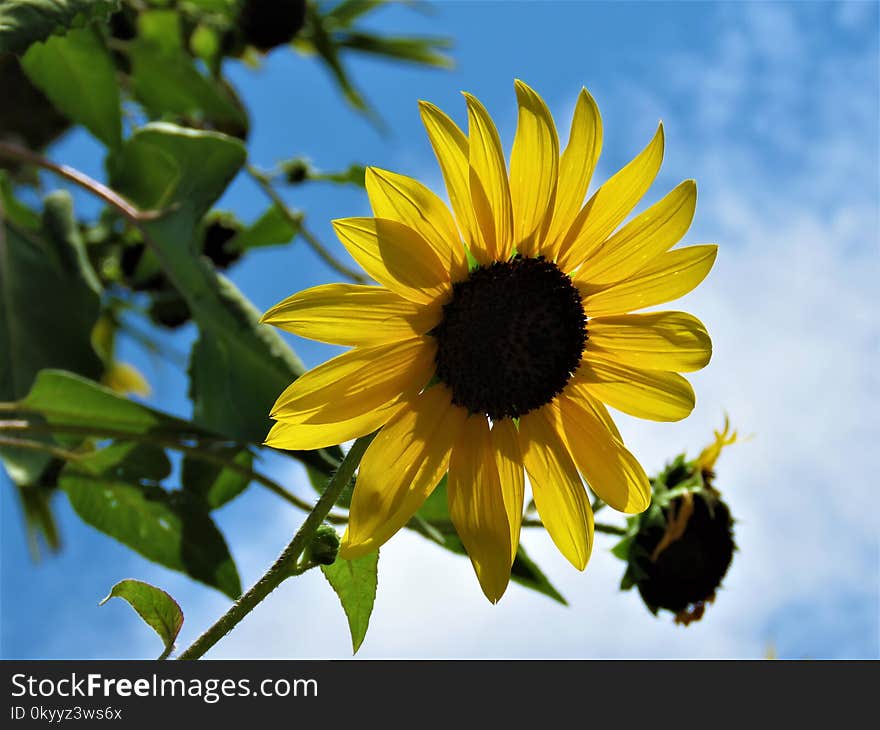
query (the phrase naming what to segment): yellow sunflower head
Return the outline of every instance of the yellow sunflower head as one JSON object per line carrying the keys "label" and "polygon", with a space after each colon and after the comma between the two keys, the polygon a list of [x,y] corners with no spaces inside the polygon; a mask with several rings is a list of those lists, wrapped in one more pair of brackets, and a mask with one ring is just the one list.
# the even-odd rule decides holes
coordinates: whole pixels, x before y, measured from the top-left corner
{"label": "yellow sunflower head", "polygon": [[682,296],[701,283],[715,261],[716,245],[670,249],[685,235],[694,214],[695,182],[686,180],[650,208],[621,226],[657,176],[663,153],[662,125],[646,148],[583,203],[601,149],[602,127],[597,105],[585,89],[578,98],[567,146],[560,156],[555,124],[543,100],[526,83],[515,82],[520,115],[508,170],[497,130],[481,102],[467,93],[468,136],[437,107],[421,101],[421,115],[444,177],[451,208],[415,179],[375,168],[367,170],[366,187],[375,217],[334,220],[334,228],[347,251],[380,286],[324,285],[296,294],[270,309],[262,320],[301,336],[354,348],[299,377],[278,399],[270,416],[277,421],[265,443],[281,449],[308,450],[337,444],[379,430],[361,462],[340,555],[350,559],[375,550],[410,520],[444,475],[448,475],[448,510],[488,598],[495,603],[505,591],[518,544],[527,474],[538,513],[556,546],[577,569],[585,568],[591,551],[594,521],[583,480],[607,505],[634,514],[649,506],[652,491],[644,470],[623,443],[606,405],[635,416],[660,421],[682,420],[694,409],[694,390],[679,373],[701,369],[710,359],[711,343],[704,326],[690,314],[669,311],[629,314]]}

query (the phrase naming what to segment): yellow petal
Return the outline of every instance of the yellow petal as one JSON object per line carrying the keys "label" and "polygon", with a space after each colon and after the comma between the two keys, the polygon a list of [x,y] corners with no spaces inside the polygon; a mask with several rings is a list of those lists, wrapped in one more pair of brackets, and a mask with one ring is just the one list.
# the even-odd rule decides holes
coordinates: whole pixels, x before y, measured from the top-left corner
{"label": "yellow petal", "polygon": [[578,570],[583,570],[588,562],[592,546],[593,532],[593,517],[587,495],[575,466],[553,423],[549,419],[543,408],[521,417],[519,425],[519,435],[525,468],[528,473],[536,506],[545,527],[559,550]]}
{"label": "yellow petal", "polygon": [[349,513],[349,522],[340,551],[340,557],[350,560],[376,550],[408,521],[434,489],[448,468],[451,451],[467,415],[466,409],[451,405],[451,392],[441,383],[412,398],[382,429],[367,449],[360,466]]}
{"label": "yellow petal", "polygon": [[462,237],[467,245],[472,248],[476,233],[476,223],[471,202],[469,176],[469,154],[467,137],[447,115],[434,105],[424,101],[419,101],[420,114],[443,175],[449,199]]}
{"label": "yellow petal", "polygon": [[466,254],[453,218],[445,204],[429,189],[414,179],[385,170],[369,167],[366,172],[366,187],[374,214],[378,218],[393,219],[418,232],[433,250],[454,281],[465,279],[468,271]]}
{"label": "yellow petal", "polygon": [[334,228],[340,240],[352,256],[368,275],[387,288],[412,301],[419,303],[428,303],[437,299],[449,284],[449,272],[422,236],[408,226],[393,220],[377,218],[346,218],[332,221]]}
{"label": "yellow petal", "polygon": [[596,357],[591,352],[586,352],[580,367],[574,377],[574,382],[584,384],[588,392],[609,406],[635,417],[657,421],[678,421],[688,416],[695,406],[695,395],[688,381],[677,373],[640,369]]}
{"label": "yellow petal", "polygon": [[703,324],[695,317],[684,312],[664,311],[593,318],[589,320],[587,349],[603,357],[636,367],[649,369],[682,372],[696,371],[708,364],[712,351],[711,340]]}
{"label": "yellow petal", "polygon": [[505,161],[500,139],[494,124],[487,111],[475,97],[465,92],[469,121],[469,184],[472,204],[477,225],[476,238],[472,243],[472,254],[482,264],[507,260],[513,252],[513,221],[509,185]]}
{"label": "yellow petal", "polygon": [[571,271],[583,262],[623,221],[647,191],[655,178],[662,161],[664,145],[663,127],[661,123],[651,142],[629,163],[601,186],[580,211],[560,246],[557,261],[563,270]]}
{"label": "yellow petal", "polygon": [[437,347],[433,337],[426,336],[368,347],[357,348],[342,354],[305,373],[296,380],[278,397],[270,416],[277,420],[303,421],[307,416],[310,423],[332,423],[360,416],[375,408],[386,406],[401,396],[421,389],[431,377],[435,368],[434,357]]}
{"label": "yellow petal", "polygon": [[372,409],[358,416],[344,420],[329,423],[311,422],[315,415],[309,412],[298,417],[278,422],[273,425],[264,443],[268,446],[283,450],[302,451],[323,448],[342,443],[373,432],[384,425],[402,406],[402,402],[398,399],[385,406]]}
{"label": "yellow petal", "polygon": [[523,465],[516,425],[511,419],[504,419],[494,423],[491,433],[492,450],[495,459],[510,530],[510,544],[511,550],[510,561],[512,565],[518,547],[523,513],[524,493],[524,478]]}
{"label": "yellow petal", "polygon": [[626,513],[638,513],[647,509],[651,500],[651,488],[647,475],[637,460],[626,448],[621,440],[606,427],[604,408],[591,397],[584,386],[573,385],[557,399],[562,426],[570,453],[578,469],[596,495],[613,508]]}
{"label": "yellow petal", "polygon": [[514,232],[514,245],[523,256],[533,256],[538,254],[538,238],[542,235],[546,218],[553,213],[553,206],[556,193],[559,144],[553,119],[545,103],[537,93],[521,81],[516,80],[515,85],[519,108],[518,122],[510,160],[510,194],[513,210]]}
{"label": "yellow petal", "polygon": [[555,200],[555,210],[550,227],[545,237],[546,243],[546,256],[555,259],[558,252],[558,246],[572,225],[583,203],[597,162],[601,153],[603,133],[601,118],[597,105],[586,89],[582,89],[577,101],[572,121],[568,143],[560,159],[557,190]]}
{"label": "yellow petal", "polygon": [[385,288],[347,284],[328,284],[301,291],[269,309],[260,321],[306,338],[346,346],[373,345],[409,338],[426,333],[439,323],[442,313],[440,306],[416,304]]}
{"label": "yellow petal", "polygon": [[604,288],[596,289],[587,285],[577,285],[582,294],[584,308],[588,317],[598,317],[628,312],[672,301],[690,292],[705,278],[714,263],[717,253],[717,245],[699,245],[672,250],[657,257],[647,266],[628,279]]}
{"label": "yellow petal", "polygon": [[450,517],[473,565],[483,591],[491,602],[496,603],[506,590],[510,578],[511,564],[510,528],[497,467],[492,451],[488,421],[484,415],[478,414],[468,418],[462,427],[450,459],[448,485],[448,502]]}
{"label": "yellow petal", "polygon": [[603,243],[573,277],[577,282],[581,276],[585,283],[592,285],[608,284],[623,280],[648,265],[652,260],[678,243],[687,231],[692,221],[696,203],[696,183],[687,179],[657,203],[638,216]]}

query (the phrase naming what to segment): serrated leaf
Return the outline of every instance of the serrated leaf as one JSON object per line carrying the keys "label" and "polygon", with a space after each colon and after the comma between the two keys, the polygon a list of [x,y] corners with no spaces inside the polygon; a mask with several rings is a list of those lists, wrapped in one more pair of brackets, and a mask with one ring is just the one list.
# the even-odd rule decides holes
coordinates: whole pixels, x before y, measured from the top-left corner
{"label": "serrated leaf", "polygon": [[377,573],[379,553],[377,551],[351,561],[338,559],[330,566],[321,566],[322,572],[339,598],[348,621],[352,642],[353,653],[357,653],[366,635],[375,599],[377,586]]}
{"label": "serrated leaf", "polygon": [[119,9],[120,0],[4,0],[0,6],[0,52],[20,53],[26,50],[32,43],[43,40],[54,34],[65,32],[71,28],[81,26],[92,20],[107,20],[111,14]]}
{"label": "serrated leaf", "polygon": [[169,492],[159,487],[138,484],[81,472],[69,463],[62,472],[59,483],[77,514],[87,523],[158,564],[185,573],[194,579],[216,588],[235,600],[242,593],[239,576],[222,535],[210,517],[203,501],[184,491]]}
{"label": "serrated leaf", "polygon": [[184,615],[178,603],[166,592],[145,582],[133,579],[125,579],[114,585],[109,593],[98,605],[102,606],[115,596],[126,600],[138,614],[160,637],[165,647],[160,659],[167,657],[173,649],[175,641],[184,622]]}
{"label": "serrated leaf", "polygon": [[22,67],[29,78],[57,108],[72,120],[81,124],[112,150],[121,144],[121,115],[119,89],[114,65],[101,36],[92,28],[75,29],[64,36],[50,38],[43,43],[33,45],[22,59]]}

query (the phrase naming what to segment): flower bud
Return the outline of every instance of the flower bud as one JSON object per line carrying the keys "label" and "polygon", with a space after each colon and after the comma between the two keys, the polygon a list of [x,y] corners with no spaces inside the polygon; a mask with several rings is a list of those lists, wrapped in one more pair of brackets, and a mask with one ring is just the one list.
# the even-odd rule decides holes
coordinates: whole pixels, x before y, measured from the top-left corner
{"label": "flower bud", "polygon": [[252,46],[265,52],[292,40],[304,25],[306,13],[306,0],[243,0],[238,19],[241,32],[245,41]]}
{"label": "flower bud", "polygon": [[334,528],[328,525],[321,525],[314,534],[304,552],[303,558],[305,562],[309,562],[316,563],[320,565],[330,565],[335,562],[338,552],[340,543],[340,539]]}

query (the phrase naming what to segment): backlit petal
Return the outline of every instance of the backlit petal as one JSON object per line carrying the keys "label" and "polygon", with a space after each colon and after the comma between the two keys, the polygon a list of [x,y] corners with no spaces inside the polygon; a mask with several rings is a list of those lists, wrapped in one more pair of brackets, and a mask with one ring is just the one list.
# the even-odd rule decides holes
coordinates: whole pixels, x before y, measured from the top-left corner
{"label": "backlit petal", "polygon": [[476,223],[471,201],[469,177],[470,173],[468,143],[467,137],[449,117],[437,107],[425,101],[420,101],[419,105],[421,117],[442,172],[451,206],[463,239],[469,247],[473,247],[476,236]]}
{"label": "backlit petal", "polygon": [[699,245],[672,250],[657,257],[646,267],[624,281],[600,289],[577,283],[583,297],[583,305],[588,317],[597,317],[628,312],[672,301],[688,293],[701,283],[711,269],[717,254],[717,245]]}
{"label": "backlit petal", "polygon": [[349,522],[340,550],[340,557],[350,560],[376,550],[408,521],[434,489],[448,468],[451,451],[467,415],[467,410],[451,404],[451,392],[443,385],[435,385],[411,400],[382,429],[367,449],[360,466],[349,512]]}
{"label": "backlit petal", "polygon": [[639,215],[613,235],[594,252],[573,278],[577,280],[582,276],[585,282],[593,285],[608,284],[623,280],[643,268],[659,255],[673,247],[686,233],[693,219],[696,201],[696,186],[693,180],[686,180],[657,203]]}
{"label": "backlit petal", "polygon": [[571,455],[580,472],[596,495],[614,509],[628,513],[643,512],[651,502],[651,488],[648,478],[640,464],[626,448],[621,440],[606,427],[604,410],[589,394],[584,386],[573,385],[566,389],[565,393],[558,398],[562,426]]}
{"label": "backlit petal", "polygon": [[512,563],[518,548],[524,501],[524,472],[517,428],[512,419],[504,419],[494,423],[491,433],[492,448],[501,484],[501,488],[510,529],[510,545],[511,549],[510,562]]}
{"label": "backlit petal", "polygon": [[395,220],[375,218],[347,218],[333,221],[334,228],[341,242],[366,273],[385,287],[414,302],[428,303],[437,299],[449,285],[449,272],[423,237],[411,228]]}
{"label": "backlit petal", "polygon": [[450,274],[453,282],[466,278],[468,268],[465,250],[454,221],[445,203],[426,187],[414,179],[385,170],[369,167],[366,172],[366,187],[374,214],[378,218],[392,219],[404,224],[419,233],[430,246]]}
{"label": "backlit petal", "polygon": [[521,81],[516,80],[515,85],[519,108],[518,122],[510,160],[510,193],[513,211],[514,231],[514,245],[523,256],[537,256],[539,239],[544,230],[546,218],[553,213],[553,206],[556,193],[559,146],[557,134],[552,117],[545,103],[537,93]]}
{"label": "backlit petal", "polygon": [[564,271],[571,271],[583,262],[626,218],[653,183],[662,162],[664,145],[663,128],[661,124],[651,142],[629,163],[601,186],[580,211],[559,248],[557,262]]}
{"label": "backlit petal", "polygon": [[546,245],[545,253],[550,259],[555,259],[562,240],[572,225],[583,204],[597,162],[601,153],[603,133],[601,117],[597,105],[587,90],[582,88],[577,101],[572,121],[568,143],[560,159],[557,190],[555,200],[555,210],[550,227],[545,237]]}
{"label": "backlit petal", "polygon": [[296,418],[279,421],[273,425],[264,443],[268,446],[285,450],[302,451],[323,448],[342,443],[373,432],[385,424],[402,406],[400,399],[395,399],[388,405],[372,409],[349,419],[327,423],[311,422],[318,417],[313,413],[302,414]]}
{"label": "backlit petal", "polygon": [[473,565],[484,593],[491,602],[497,602],[506,590],[510,578],[511,562],[510,529],[498,471],[492,451],[488,421],[482,413],[468,417],[462,428],[450,459],[448,485],[448,502],[450,517]]}
{"label": "backlit petal", "polygon": [[428,336],[374,346],[357,348],[339,355],[300,376],[278,397],[270,415],[273,419],[301,421],[308,416],[310,423],[330,423],[347,420],[363,414],[374,408],[386,406],[401,396],[419,390],[430,380],[435,368],[436,340]]}
{"label": "backlit petal", "polygon": [[469,182],[472,204],[477,225],[477,239],[473,243],[472,253],[479,262],[485,264],[495,261],[503,261],[510,257],[513,247],[513,225],[510,193],[505,160],[499,136],[491,117],[481,103],[472,95],[465,93],[468,108],[469,128]]}
{"label": "backlit petal", "polygon": [[694,316],[683,312],[665,311],[591,318],[589,324],[588,350],[609,359],[640,368],[681,372],[697,371],[709,363],[712,351],[711,340],[703,324]]}
{"label": "backlit petal", "polygon": [[427,332],[439,323],[442,313],[439,305],[420,305],[408,300],[385,288],[347,284],[326,284],[302,291],[284,300],[267,311],[260,321],[306,338],[346,346],[372,345],[410,338]]}
{"label": "backlit petal", "polygon": [[695,394],[688,381],[677,373],[640,369],[592,356],[592,353],[586,352],[580,367],[574,377],[575,382],[583,384],[588,392],[611,407],[633,416],[656,421],[678,421],[688,416],[695,406]]}
{"label": "backlit petal", "polygon": [[592,546],[593,530],[593,517],[585,489],[566,447],[553,424],[542,408],[521,417],[519,427],[520,441],[525,468],[528,474],[536,506],[545,527],[559,550],[578,570],[583,570],[588,562]]}

